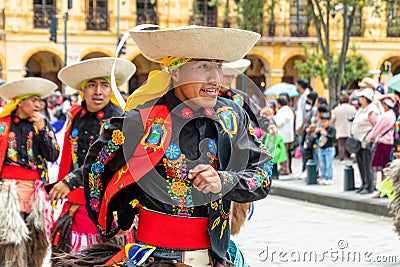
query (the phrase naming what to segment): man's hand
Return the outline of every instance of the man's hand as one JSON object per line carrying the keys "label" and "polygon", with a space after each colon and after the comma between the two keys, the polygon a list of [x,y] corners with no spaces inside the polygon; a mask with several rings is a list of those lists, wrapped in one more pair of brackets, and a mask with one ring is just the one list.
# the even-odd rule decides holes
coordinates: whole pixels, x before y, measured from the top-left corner
{"label": "man's hand", "polygon": [[45,126],[44,119],[39,112],[34,112],[32,116],[33,123],[34,127],[35,125],[39,131],[43,130]]}
{"label": "man's hand", "polygon": [[199,164],[189,171],[189,173],[188,178],[192,180],[193,180],[193,186],[200,191],[204,193],[208,193],[210,192],[216,194],[222,191],[222,186],[220,178],[216,170],[210,165],[203,164]]}
{"label": "man's hand", "polygon": [[53,202],[54,200],[56,203],[60,200],[63,201],[67,196],[70,191],[69,187],[64,183],[65,182],[60,181],[53,187],[49,193],[49,200]]}

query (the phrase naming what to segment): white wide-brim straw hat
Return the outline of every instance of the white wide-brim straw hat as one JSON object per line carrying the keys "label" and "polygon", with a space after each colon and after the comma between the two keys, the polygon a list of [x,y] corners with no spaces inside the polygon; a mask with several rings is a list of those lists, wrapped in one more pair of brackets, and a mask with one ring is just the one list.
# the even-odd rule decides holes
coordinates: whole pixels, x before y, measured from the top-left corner
{"label": "white wide-brim straw hat", "polygon": [[250,66],[251,62],[250,60],[246,59],[241,59],[233,62],[223,63],[222,66],[223,74],[229,76],[234,76],[238,75],[242,73]]}
{"label": "white wide-brim straw hat", "polygon": [[365,87],[373,89],[376,89],[378,85],[378,82],[374,80],[375,79],[368,77],[363,78],[358,84],[361,87]]}
{"label": "white wide-brim straw hat", "polygon": [[58,88],[58,85],[51,81],[43,78],[35,77],[28,77],[8,82],[0,86],[0,96],[6,100],[12,100],[16,97],[29,94],[37,95],[41,97],[45,97],[49,96],[52,92]]}
{"label": "white wide-brim straw hat", "polygon": [[[184,26],[176,28],[170,28],[154,30],[149,30],[134,28],[128,31],[144,56],[151,61],[156,62],[160,62],[163,57],[172,56],[170,57],[201,59],[212,59],[225,61],[229,62],[236,61],[244,57],[257,42],[260,38],[260,34],[253,32],[244,30],[228,28],[207,27],[193,25],[189,26]],[[153,25],[152,28],[157,27],[157,25]]]}
{"label": "white wide-brim straw hat", "polygon": [[361,96],[366,98],[370,100],[371,101],[372,101],[374,97],[374,93],[373,89],[369,88],[367,88],[357,92],[356,95],[357,96]]}
{"label": "white wide-brim straw hat", "polygon": [[[96,58],[85,60],[69,66],[67,66],[61,69],[58,74],[58,78],[64,83],[68,86],[74,89],[78,90],[82,90],[81,85],[84,80],[97,78],[104,77],[110,77],[115,58],[109,57],[104,57],[100,58]],[[131,62],[125,59],[117,58],[115,69],[115,77],[117,85],[118,86],[122,85],[132,77],[136,71],[136,66]]]}

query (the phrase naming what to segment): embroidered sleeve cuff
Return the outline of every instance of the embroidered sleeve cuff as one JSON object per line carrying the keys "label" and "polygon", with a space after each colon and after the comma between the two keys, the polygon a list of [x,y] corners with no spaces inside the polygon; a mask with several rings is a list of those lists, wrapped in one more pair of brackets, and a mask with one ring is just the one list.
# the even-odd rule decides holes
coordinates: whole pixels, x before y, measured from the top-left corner
{"label": "embroidered sleeve cuff", "polygon": [[233,185],[234,185],[234,176],[230,173],[227,171],[218,171],[219,177],[220,175],[221,181],[223,186],[228,184]]}
{"label": "embroidered sleeve cuff", "polygon": [[75,178],[74,180],[75,176],[75,175],[71,173],[66,176],[65,177],[62,181],[68,186],[70,190],[74,190],[79,186],[76,183]]}

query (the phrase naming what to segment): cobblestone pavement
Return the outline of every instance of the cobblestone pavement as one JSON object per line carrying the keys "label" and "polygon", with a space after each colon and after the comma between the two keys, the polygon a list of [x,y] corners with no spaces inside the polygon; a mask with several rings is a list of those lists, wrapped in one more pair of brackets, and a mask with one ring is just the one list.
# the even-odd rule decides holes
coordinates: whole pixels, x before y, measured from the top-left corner
{"label": "cobblestone pavement", "polygon": [[238,235],[232,238],[241,250],[250,266],[332,266],[340,266],[352,264],[354,266],[400,266],[400,239],[393,230],[392,218],[354,211],[334,208],[272,195],[263,200],[255,202],[254,214]]}

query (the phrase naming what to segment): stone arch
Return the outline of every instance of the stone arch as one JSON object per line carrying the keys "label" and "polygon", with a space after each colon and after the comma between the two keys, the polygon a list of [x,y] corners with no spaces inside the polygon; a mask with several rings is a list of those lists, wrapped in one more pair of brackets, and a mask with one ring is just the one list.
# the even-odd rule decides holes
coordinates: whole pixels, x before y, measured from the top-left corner
{"label": "stone arch", "polygon": [[[378,63],[376,67],[376,69],[378,69],[382,70],[382,66],[383,66],[385,62],[389,60],[392,63],[391,61],[393,61],[397,62],[400,58],[400,53],[398,52],[391,52],[389,53],[388,53],[378,61]],[[392,70],[394,69],[392,64]]]}
{"label": "stone arch", "polygon": [[278,64],[277,69],[283,69],[287,62],[292,58],[297,56],[301,56],[305,58],[305,55],[303,50],[296,50],[287,54],[280,60],[278,60],[279,66]]}
{"label": "stone arch", "polygon": [[83,51],[82,52],[80,58],[82,60],[101,57],[113,57],[115,56],[114,52],[112,52],[106,49],[102,48],[94,47],[96,48],[89,48]]}
{"label": "stone arch", "polygon": [[251,62],[251,66],[247,69],[246,74],[257,86],[260,91],[263,91],[271,85],[271,68],[272,70],[271,62],[271,58],[263,51],[259,49],[253,49],[248,53],[247,57]]}
{"label": "stone arch", "polygon": [[[400,53],[396,53],[394,52],[388,54],[379,61],[378,64],[377,69],[381,70],[381,74],[383,72],[387,72],[390,76],[390,74],[395,75],[399,73],[400,73]],[[386,64],[389,63],[391,64]]]}
{"label": "stone arch", "polygon": [[136,49],[135,51],[125,58],[128,60],[133,62],[136,57],[140,55],[141,55],[141,53],[139,49]]}
{"label": "stone arch", "polygon": [[4,72],[6,67],[6,60],[3,54],[1,52],[0,55],[0,78],[6,80],[6,72]]}
{"label": "stone arch", "polygon": [[366,55],[362,53],[357,51],[355,54],[351,54],[351,55],[348,54],[347,56],[357,56],[357,55],[362,57],[367,63],[368,67],[367,66],[368,70],[369,71],[373,70],[373,66],[370,60]]}
{"label": "stone arch", "polygon": [[25,76],[28,77],[40,77],[48,79],[54,82],[59,85],[59,88],[61,88],[61,82],[57,76],[58,72],[63,66],[63,61],[60,57],[61,53],[55,53],[56,50],[52,50],[52,51],[40,49],[39,51],[37,48],[33,54],[31,50],[28,54],[29,56],[25,55],[24,60],[24,65],[26,73]]}
{"label": "stone arch", "polygon": [[284,65],[282,67],[283,73],[282,82],[285,82],[295,84],[296,80],[301,77],[300,76],[297,69],[295,69],[295,62],[296,60],[300,60],[305,61],[305,57],[304,53],[300,54],[294,54],[290,57],[286,58],[286,60],[281,62],[284,62]]}

